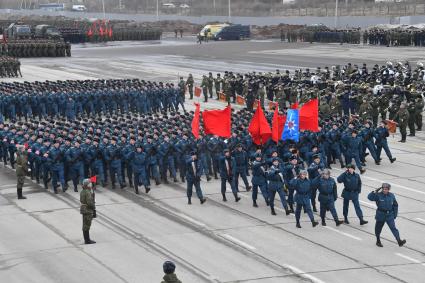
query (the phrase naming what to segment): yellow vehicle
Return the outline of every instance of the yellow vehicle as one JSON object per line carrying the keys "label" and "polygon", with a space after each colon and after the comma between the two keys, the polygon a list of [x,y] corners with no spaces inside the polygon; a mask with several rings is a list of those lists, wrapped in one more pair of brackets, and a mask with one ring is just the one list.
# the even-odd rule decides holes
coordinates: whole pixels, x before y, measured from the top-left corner
{"label": "yellow vehicle", "polygon": [[215,39],[215,35],[220,32],[223,28],[228,26],[230,25],[225,23],[223,24],[218,24],[210,25],[206,25],[198,34],[201,38],[210,40],[211,39]]}

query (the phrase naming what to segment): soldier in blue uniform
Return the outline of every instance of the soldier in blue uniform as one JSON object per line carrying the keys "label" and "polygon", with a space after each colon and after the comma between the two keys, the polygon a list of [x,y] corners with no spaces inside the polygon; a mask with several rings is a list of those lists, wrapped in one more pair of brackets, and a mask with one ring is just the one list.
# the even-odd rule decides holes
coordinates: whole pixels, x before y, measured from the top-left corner
{"label": "soldier in blue uniform", "polygon": [[121,149],[117,144],[118,139],[116,136],[112,136],[111,143],[106,150],[106,154],[109,165],[112,189],[115,189],[116,178],[118,178],[118,181],[120,185],[120,186],[122,190],[125,186],[122,174],[121,166],[122,158],[122,154]]}
{"label": "soldier in blue uniform", "polygon": [[315,178],[312,182],[312,187],[319,190],[319,195],[318,199],[320,203],[320,214],[322,226],[326,226],[326,222],[325,220],[326,216],[326,212],[328,209],[331,213],[337,226],[341,225],[344,221],[339,220],[335,207],[335,202],[338,198],[337,191],[337,187],[336,183],[334,179],[330,177],[330,172],[328,169],[324,169],[320,177]]}
{"label": "soldier in blue uniform", "polygon": [[282,204],[286,212],[286,215],[289,215],[290,213],[286,199],[286,195],[288,191],[285,182],[283,173],[279,162],[279,158],[275,157],[272,160],[272,164],[267,172],[267,178],[268,182],[267,186],[268,192],[268,200],[271,210],[271,215],[276,215],[274,207],[274,201],[276,193],[278,193]]}
{"label": "soldier in blue uniform", "polygon": [[348,216],[349,202],[352,201],[355,208],[356,214],[360,221],[360,225],[364,225],[369,222],[363,219],[363,214],[360,206],[359,199],[359,195],[361,192],[362,182],[359,174],[355,173],[355,165],[349,164],[347,166],[347,170],[340,175],[337,179],[337,183],[344,183],[344,188],[342,194],[342,198],[344,199],[343,208],[344,222],[349,225]]}
{"label": "soldier in blue uniform", "polygon": [[68,163],[70,171],[69,172],[71,178],[73,183],[74,188],[74,192],[78,192],[77,188],[78,184],[82,184],[82,182],[84,179],[83,152],[80,146],[80,142],[77,138],[74,142],[74,146],[69,149],[66,153],[66,159]]}
{"label": "soldier in blue uniform", "polygon": [[157,147],[153,142],[152,136],[148,134],[147,138],[147,142],[144,144],[144,148],[147,155],[147,162],[148,164],[147,169],[147,173],[148,179],[149,181],[149,177],[153,177],[157,186],[158,185],[160,184],[158,166],[157,159],[158,151]]}
{"label": "soldier in blue uniform", "polygon": [[362,140],[361,138],[357,136],[357,130],[352,130],[351,135],[351,137],[347,137],[347,155],[348,159],[346,159],[346,163],[351,163],[352,159],[354,159],[358,168],[359,168],[360,173],[363,174],[366,170],[362,168],[362,163],[360,160],[360,153],[363,152],[363,147]]}
{"label": "soldier in blue uniform", "polygon": [[376,165],[380,165],[380,161],[377,156],[376,151],[376,147],[374,143],[374,132],[371,126],[370,122],[366,121],[364,125],[365,127],[361,130],[360,135],[362,138],[363,144],[363,148],[361,154],[361,161],[365,163],[365,153],[366,149],[368,149],[371,155],[374,160]]}
{"label": "soldier in blue uniform", "polygon": [[234,164],[234,157],[232,157],[229,150],[225,149],[223,153],[223,156],[220,157],[219,166],[220,170],[221,186],[221,192],[223,199],[223,201],[227,202],[226,193],[226,185],[227,181],[230,184],[232,192],[235,198],[235,202],[237,202],[241,199],[238,195],[238,191],[235,185],[234,179],[233,178],[235,173],[233,172],[235,171]]}
{"label": "soldier in blue uniform", "polygon": [[175,149],[173,144],[170,141],[169,135],[165,133],[163,142],[159,145],[159,158],[160,158],[162,162],[160,163],[162,164],[161,169],[161,177],[165,184],[168,184],[167,175],[167,171],[169,171],[175,183],[176,181],[177,183],[176,172],[176,171],[174,159],[174,153]]}
{"label": "soldier in blue uniform", "polygon": [[[291,156],[289,159],[289,163],[287,164],[283,167],[286,187],[288,188],[288,203],[290,211],[292,214],[294,211],[293,205],[294,203],[294,189],[291,185],[290,187],[290,182],[298,176],[299,172],[303,169],[303,165],[302,164],[298,164],[298,160],[296,156]],[[281,162],[278,163],[281,164]]]}
{"label": "soldier in blue uniform", "polygon": [[147,163],[147,156],[145,152],[143,152],[143,147],[141,143],[137,143],[135,146],[136,150],[129,153],[128,159],[130,162],[134,176],[134,184],[135,194],[139,194],[138,186],[143,185],[145,188],[145,193],[149,193],[150,189],[147,178],[146,169],[148,164]]}
{"label": "soldier in blue uniform", "polygon": [[93,157],[90,164],[92,175],[96,176],[100,181],[100,182],[104,188],[106,185],[105,171],[104,164],[104,153],[102,148],[99,144],[100,142],[99,138],[94,138],[92,144],[89,149],[91,157],[92,156]]}
{"label": "soldier in blue uniform", "polygon": [[341,134],[339,130],[338,131],[338,126],[337,124],[333,124],[331,130],[326,134],[326,138],[329,143],[329,156],[327,156],[328,165],[330,165],[331,160],[336,159],[338,159],[342,168],[344,168],[345,167],[344,162],[342,158],[341,151]]}
{"label": "soldier in blue uniform", "polygon": [[259,187],[263,196],[267,206],[269,206],[269,197],[267,185],[267,176],[266,171],[267,165],[265,161],[263,161],[262,157],[261,152],[259,152],[254,155],[255,159],[252,164],[252,177],[251,181],[252,185],[252,195],[253,205],[254,207],[258,207],[257,203],[258,189]]}
{"label": "soldier in blue uniform", "polygon": [[247,152],[243,150],[243,147],[241,143],[237,144],[236,149],[233,154],[234,160],[233,158],[234,173],[233,180],[235,184],[236,189],[238,190],[238,180],[240,175],[245,185],[246,189],[247,192],[251,190],[251,186],[250,186],[248,181],[246,171],[247,173],[248,160],[248,156]]}
{"label": "soldier in blue uniform", "polygon": [[223,143],[219,138],[218,136],[214,135],[208,142],[208,149],[211,155],[212,163],[212,167],[215,180],[216,179],[218,179],[219,167],[219,163],[220,157],[224,149],[224,147]]}
{"label": "soldier in blue uniform", "polygon": [[392,233],[396,239],[399,246],[401,247],[406,244],[406,240],[401,240],[399,232],[395,225],[395,220],[398,214],[398,204],[394,194],[390,192],[391,185],[387,183],[383,183],[381,187],[369,193],[368,200],[376,202],[377,207],[375,219],[376,219],[375,230],[376,240],[377,238],[376,245],[379,247],[383,247],[381,241],[380,236],[383,226],[387,223]]}
{"label": "soldier in blue uniform", "polygon": [[[313,161],[307,169],[310,181],[311,180],[315,180],[315,179],[320,177],[321,174],[325,168],[325,166],[321,161],[320,154],[316,154],[312,157]],[[314,213],[315,212],[317,212],[316,204],[317,188],[313,186],[311,192],[311,201]]]}
{"label": "soldier in blue uniform", "polygon": [[290,185],[296,193],[294,198],[296,205],[295,215],[296,219],[296,227],[301,229],[300,221],[301,211],[304,207],[304,211],[308,214],[313,227],[317,226],[318,222],[314,220],[313,213],[311,207],[311,201],[310,197],[311,193],[311,181],[307,177],[307,170],[301,170],[297,178],[290,181]]}
{"label": "soldier in blue uniform", "polygon": [[388,146],[387,137],[389,136],[389,132],[386,126],[386,122],[382,120],[379,124],[379,126],[375,131],[374,135],[376,140],[376,144],[377,150],[376,149],[377,158],[380,162],[381,158],[381,153],[383,148],[385,152],[391,163],[395,162],[397,158],[393,158],[393,157],[390,150]]}
{"label": "soldier in blue uniform", "polygon": [[57,193],[58,181],[59,180],[63,192],[65,192],[66,191],[64,175],[64,166],[65,154],[60,146],[60,139],[59,141],[58,139],[54,141],[53,147],[49,150],[48,157],[50,160],[51,164],[52,184],[54,192]]}
{"label": "soldier in blue uniform", "polygon": [[43,145],[40,149],[39,153],[41,166],[42,176],[44,187],[46,190],[48,189],[49,175],[51,163],[48,157],[49,157],[50,144],[50,140],[46,138],[46,139],[43,140]]}
{"label": "soldier in blue uniform", "polygon": [[198,160],[196,152],[191,152],[189,157],[187,158],[186,163],[186,169],[187,167],[186,173],[187,189],[188,205],[192,204],[191,200],[193,189],[193,187],[195,187],[196,193],[199,199],[201,204],[205,203],[206,200],[203,196],[202,190],[200,185],[201,177],[203,173],[202,163]]}

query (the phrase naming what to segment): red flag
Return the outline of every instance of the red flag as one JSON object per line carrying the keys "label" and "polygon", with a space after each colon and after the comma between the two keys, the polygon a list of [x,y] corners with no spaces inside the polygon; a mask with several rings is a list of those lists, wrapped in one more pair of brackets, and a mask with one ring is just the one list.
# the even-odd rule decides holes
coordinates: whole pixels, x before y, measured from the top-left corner
{"label": "red flag", "polygon": [[277,143],[281,138],[284,127],[286,120],[286,116],[284,115],[279,115],[278,110],[278,106],[276,103],[276,105],[272,122],[272,139]]}
{"label": "red flag", "polygon": [[24,147],[26,151],[29,147],[29,144],[28,143],[24,143]]}
{"label": "red flag", "polygon": [[196,108],[192,122],[191,127],[192,125],[192,133],[195,137],[197,139],[199,138],[199,134],[200,118],[200,104],[198,103],[194,103],[196,107]]}
{"label": "red flag", "polygon": [[290,109],[298,109],[299,105],[298,102],[296,102],[290,106]]}
{"label": "red flag", "polygon": [[227,106],[224,110],[204,110],[202,114],[204,125],[204,130],[205,134],[209,134],[216,135],[227,138],[231,136],[231,107]]}
{"label": "red flag", "polygon": [[96,176],[92,176],[91,178],[90,176],[90,182],[95,183],[97,182],[97,177]]}
{"label": "red flag", "polygon": [[299,113],[299,128],[305,130],[309,130],[315,132],[319,131],[318,130],[319,123],[319,114],[318,99],[316,98],[317,99],[313,99],[306,103],[300,108]]}
{"label": "red flag", "polygon": [[93,34],[93,32],[91,28],[90,27],[87,33],[87,36],[91,37]]}
{"label": "red flag", "polygon": [[263,144],[264,144],[269,140],[272,135],[272,133],[270,127],[264,114],[259,101],[258,100],[258,104],[257,109],[250,123],[248,130],[250,133],[252,137],[254,143],[258,145]]}
{"label": "red flag", "polygon": [[196,97],[200,97],[202,92],[202,89],[199,87],[195,87],[195,95]]}
{"label": "red flag", "polygon": [[102,26],[100,26],[99,31],[100,35],[103,36],[103,30]]}
{"label": "red flag", "polygon": [[113,35],[112,27],[110,27],[109,30],[109,34],[108,34],[111,39]]}

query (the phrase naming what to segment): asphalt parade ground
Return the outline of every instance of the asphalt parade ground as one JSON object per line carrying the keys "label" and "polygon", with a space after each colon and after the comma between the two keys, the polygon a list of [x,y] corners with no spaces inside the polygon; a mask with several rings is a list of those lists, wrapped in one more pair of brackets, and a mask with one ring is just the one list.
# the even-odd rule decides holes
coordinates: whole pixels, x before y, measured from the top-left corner
{"label": "asphalt parade ground", "polygon": [[[148,282],[160,282],[163,275],[162,264],[165,260],[173,260],[177,266],[176,273],[183,282],[314,282],[318,283],[345,282],[425,282],[425,132],[417,132],[415,137],[409,137],[406,144],[398,143],[399,135],[388,137],[390,148],[397,161],[392,164],[384,155],[380,166],[375,165],[371,157],[367,157],[367,172],[362,175],[363,187],[360,197],[363,212],[369,223],[361,227],[351,204],[350,209],[350,225],[336,226],[329,217],[326,228],[320,225],[313,228],[306,215],[302,215],[302,229],[296,229],[294,215],[286,216],[280,202],[276,199],[277,216],[272,216],[263,199],[259,196],[259,208],[253,208],[250,193],[241,188],[242,201],[235,203],[228,188],[228,202],[222,202],[219,182],[202,180],[201,186],[208,201],[202,205],[194,197],[192,206],[187,205],[185,184],[180,182],[152,187],[150,193],[137,195],[129,187],[123,190],[98,187],[96,192],[97,218],[92,222],[91,237],[98,242],[94,245],[83,245],[79,207],[79,194],[70,190],[56,195],[27,179],[24,189],[27,200],[16,200],[16,175],[11,168],[0,166],[0,282]],[[293,44],[269,41],[219,42],[196,45],[193,37],[181,39],[168,38],[160,42],[139,43],[127,42],[73,46],[72,58],[36,58],[22,59],[22,72],[24,76],[20,81],[112,78],[140,78],[152,80],[177,82],[178,76],[192,73],[197,79],[210,71],[214,73],[229,70],[239,72],[255,71],[294,70],[301,67],[314,68],[348,63],[357,64],[367,63],[369,67],[391,61],[409,60],[412,64],[424,58],[424,50],[417,48],[392,48],[345,45]],[[400,249],[386,225],[382,235],[384,248],[375,247],[374,225],[375,203],[367,201],[367,194],[383,182],[390,183],[399,203],[399,214],[396,224],[407,244]],[[208,108],[224,107],[223,103],[213,100],[202,106]],[[343,172],[338,165],[333,165],[332,175],[336,177]],[[336,202],[339,217],[342,218],[342,199]],[[187,99],[186,104],[191,107],[192,102]],[[338,194],[343,190],[338,184]]]}

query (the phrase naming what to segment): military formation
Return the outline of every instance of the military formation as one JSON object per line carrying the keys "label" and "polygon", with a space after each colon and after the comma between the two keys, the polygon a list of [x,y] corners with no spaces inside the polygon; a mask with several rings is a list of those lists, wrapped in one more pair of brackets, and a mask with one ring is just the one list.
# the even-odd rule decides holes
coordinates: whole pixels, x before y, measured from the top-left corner
{"label": "military formation", "polygon": [[0,56],[0,78],[5,78],[22,77],[21,69],[21,64],[18,58],[10,57],[11,56],[6,56],[2,55],[4,56]]}
{"label": "military formation", "polygon": [[22,58],[31,57],[71,57],[71,44],[62,40],[46,39],[20,39],[18,40],[10,40],[6,42],[0,42],[0,55]]}
{"label": "military formation", "polygon": [[[224,95],[227,101],[235,103],[238,96],[244,97],[248,111],[253,109],[255,100],[260,100],[262,106],[267,106],[266,102],[276,102],[281,110],[283,110],[297,103],[303,104],[313,98],[317,98],[321,101],[319,107],[323,120],[333,116],[346,117],[355,115],[363,120],[371,120],[371,127],[377,127],[379,119],[384,120],[393,120],[397,122],[402,136],[401,142],[405,142],[408,128],[410,136],[414,136],[416,131],[422,130],[422,114],[424,106],[423,94],[425,89],[425,73],[423,65],[419,63],[414,67],[408,62],[399,62],[395,64],[388,62],[383,66],[375,65],[371,68],[364,64],[359,66],[349,63],[345,66],[319,67],[315,70],[306,69],[302,70],[296,70],[293,75],[289,71],[279,72],[258,73],[254,72],[243,74],[228,72],[214,76],[211,72],[203,77],[201,84],[205,102],[210,98],[219,99],[220,94]],[[189,76],[185,83],[192,99],[193,93],[193,77]]]}
{"label": "military formation", "polygon": [[374,28],[365,31],[363,37],[363,43],[372,45],[395,46],[406,46],[425,47],[425,29],[384,29]]}
{"label": "military formation", "polygon": [[[252,193],[252,206],[259,207],[259,191],[273,216],[277,214],[275,207],[277,193],[286,215],[295,213],[296,227],[301,228],[302,211],[306,212],[314,228],[318,225],[313,212],[318,212],[323,226],[327,225],[326,216],[328,210],[336,225],[349,224],[348,214],[349,202],[353,203],[360,225],[367,224],[359,204],[359,194],[363,191],[360,174],[364,174],[370,161],[380,166],[384,160],[383,150],[389,164],[396,161],[388,145],[389,132],[387,122],[388,118],[398,121],[403,143],[406,141],[406,129],[421,130],[424,82],[424,67],[419,64],[412,68],[408,62],[393,64],[389,62],[385,65],[372,67],[352,65],[299,70],[292,74],[288,72],[236,74],[229,72],[205,76],[200,84],[206,102],[209,98],[219,99],[222,94],[229,102],[235,102],[238,95],[246,100],[246,108],[238,111],[232,110],[232,135],[228,138],[201,134],[196,140],[192,133],[191,126],[194,112],[185,112],[184,103],[186,93],[193,100],[195,81],[191,75],[185,80],[181,77],[178,84],[153,82],[136,79],[8,83],[0,84],[0,157],[3,163],[17,169],[18,185],[18,198],[22,199],[23,172],[28,172],[31,178],[56,194],[71,187],[77,192],[82,184],[87,211],[82,209],[85,243],[93,243],[88,233],[93,215],[92,198],[85,190],[91,191],[86,179],[96,175],[96,183],[113,190],[131,188],[138,195],[143,187],[146,194],[162,183],[186,183],[187,203],[191,205],[194,191],[201,205],[207,201],[202,189],[203,182],[211,182],[213,178],[221,181],[220,190],[223,202],[228,202],[228,187],[236,203],[242,200],[239,194],[241,188]],[[247,128],[253,116],[253,104],[257,98],[266,109],[268,101],[278,105],[282,115],[294,104],[306,102],[317,97],[320,102],[319,132],[301,130],[298,142],[288,140],[276,142],[270,140],[261,146],[254,144]],[[400,246],[404,245],[392,220],[397,216],[395,197],[388,193],[388,184],[383,184],[383,192],[376,191],[370,194],[369,199],[377,202],[378,209],[389,211],[385,216],[377,215],[377,245],[382,246],[379,236],[384,222],[389,225]],[[334,207],[337,199],[336,183],[344,184],[342,220]],[[346,170],[335,179],[331,178],[329,171],[335,165]],[[266,119],[271,123],[274,107],[265,111]]]}
{"label": "military formation", "polygon": [[313,27],[306,27],[301,29],[287,30],[282,29],[280,35],[281,41],[294,42],[307,42],[334,43],[363,44],[387,46],[410,46],[421,47],[425,46],[425,29],[411,28],[394,28],[390,29],[376,28],[371,28],[364,30],[360,30],[360,28],[346,29],[330,29],[324,26]]}
{"label": "military formation", "polygon": [[323,27],[316,28],[312,27],[306,27],[306,28],[295,30],[281,31],[281,41],[294,42],[310,42],[333,43],[340,43],[359,44],[361,37],[361,33],[360,29],[330,29]]}

